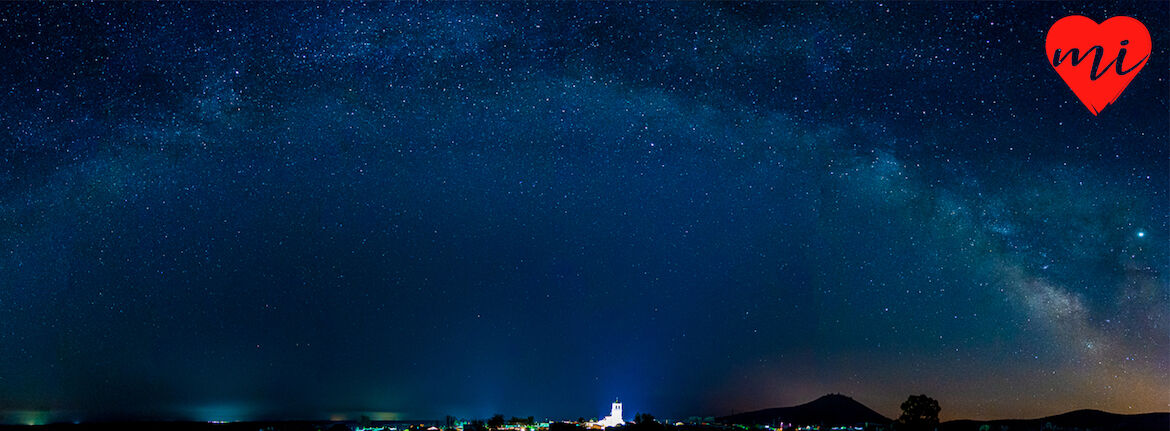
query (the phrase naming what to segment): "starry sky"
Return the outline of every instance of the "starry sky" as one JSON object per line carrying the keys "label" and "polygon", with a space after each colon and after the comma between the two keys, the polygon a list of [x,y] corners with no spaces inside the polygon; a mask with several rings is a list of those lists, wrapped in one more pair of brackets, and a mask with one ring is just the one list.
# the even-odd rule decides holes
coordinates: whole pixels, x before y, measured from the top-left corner
{"label": "starry sky", "polygon": [[[893,418],[908,394],[925,393],[940,401],[942,419],[1036,417],[1087,407],[1125,413],[1170,410],[1170,187],[1169,5],[1160,2],[1098,3],[785,3],[781,4],[493,3],[5,4],[0,14],[0,360],[0,422],[142,418],[217,420],[372,417],[376,419],[508,416],[603,417],[615,396],[634,412],[681,419],[802,403],[827,393],[844,393]],[[1046,62],[1042,40],[1053,21],[1071,14],[1136,17],[1152,31],[1152,58],[1114,105],[1093,117]]]}

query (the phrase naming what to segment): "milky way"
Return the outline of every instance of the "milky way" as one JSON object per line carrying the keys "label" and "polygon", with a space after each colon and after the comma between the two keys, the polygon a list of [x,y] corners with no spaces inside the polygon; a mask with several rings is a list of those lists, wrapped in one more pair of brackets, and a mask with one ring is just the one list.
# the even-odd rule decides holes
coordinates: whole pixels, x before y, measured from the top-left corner
{"label": "milky way", "polygon": [[[485,417],[494,414],[563,418],[598,417],[620,396],[628,411],[682,418],[801,403],[827,393],[845,393],[890,417],[912,392],[939,399],[943,419],[1035,417],[1086,407],[1131,414],[1169,409],[1170,359],[1168,108],[1167,4],[1143,2],[1108,6],[1073,4],[498,4],[9,4],[0,10],[0,89],[0,367],[0,421],[136,418],[208,419],[323,418],[374,412],[385,418]],[[1136,17],[1152,31],[1154,55],[1118,101],[1093,117],[1044,60],[1043,37],[1053,21],[1071,14]]]}

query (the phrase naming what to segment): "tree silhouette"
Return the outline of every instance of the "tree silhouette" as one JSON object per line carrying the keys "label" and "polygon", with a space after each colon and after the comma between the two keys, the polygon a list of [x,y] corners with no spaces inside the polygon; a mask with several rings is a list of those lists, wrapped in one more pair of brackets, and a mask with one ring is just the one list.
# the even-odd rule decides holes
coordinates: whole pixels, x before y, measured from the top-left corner
{"label": "tree silhouette", "polygon": [[488,427],[492,429],[499,429],[503,427],[505,423],[505,417],[501,414],[495,414],[487,423]]}
{"label": "tree silhouette", "polygon": [[648,424],[654,422],[655,420],[654,416],[650,414],[646,413],[639,413],[635,415],[635,423],[640,424]]}
{"label": "tree silhouette", "polygon": [[655,420],[654,416],[648,413],[639,413],[635,415],[634,424],[626,426],[625,429],[632,431],[665,431],[667,427]]}
{"label": "tree silhouette", "polygon": [[923,394],[921,395],[911,395],[906,401],[901,404],[902,413],[898,420],[900,425],[899,429],[914,430],[927,430],[932,429],[939,424],[938,415],[941,409],[937,401]]}

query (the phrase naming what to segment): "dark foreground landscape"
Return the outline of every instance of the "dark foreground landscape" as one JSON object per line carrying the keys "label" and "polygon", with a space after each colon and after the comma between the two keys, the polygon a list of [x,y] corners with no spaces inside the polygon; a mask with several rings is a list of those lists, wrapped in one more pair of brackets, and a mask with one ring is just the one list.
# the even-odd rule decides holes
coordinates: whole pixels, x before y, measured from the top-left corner
{"label": "dark foreground landscape", "polygon": [[[1170,428],[1170,413],[1156,413],[1124,415],[1091,410],[1081,410],[1045,418],[983,421],[961,420],[943,422],[937,429],[941,431],[1038,431],[1061,430],[1097,431],[1164,431]],[[80,424],[16,425],[0,425],[0,431],[147,431],[160,430],[193,431],[350,431],[358,429],[356,422],[324,422],[295,421],[291,422],[245,422],[223,423],[188,422],[120,422]],[[771,428],[712,424],[708,425],[695,424],[691,425],[663,425],[658,429],[666,431],[725,431],[749,429],[775,429]],[[868,427],[854,428],[828,427],[808,428],[826,430],[835,429],[896,430],[891,426],[874,424]],[[641,428],[637,424],[613,429],[633,431]]]}
{"label": "dark foreground landscape", "polygon": [[[766,409],[697,421],[679,422],[656,420],[650,415],[638,414],[635,420],[618,427],[607,427],[605,431],[751,431],[804,430],[911,431],[926,430],[953,431],[1170,431],[1170,412],[1135,414],[1119,414],[1087,409],[1034,419],[954,420],[927,427],[905,425],[899,420],[886,417],[848,396],[831,394],[801,405]],[[153,421],[31,425],[0,425],[0,431],[143,431],[164,430],[187,431],[486,431],[582,431],[599,428],[590,426],[582,421],[553,421],[538,423],[529,418],[529,422],[493,424],[490,420],[458,421],[453,426],[432,420],[383,422],[366,420],[358,421],[264,421],[219,423],[172,421]]]}
{"label": "dark foreground landscape", "polygon": [[[752,426],[780,424],[821,425],[825,428],[843,427],[867,429],[898,429],[895,420],[885,417],[857,401],[843,395],[827,395],[802,405],[761,410],[718,418],[720,423]],[[1073,430],[1156,430],[1161,431],[1170,430],[1170,413],[1153,413],[1126,415],[1093,410],[1078,410],[1062,414],[1034,419],[971,420],[955,420],[940,423],[936,428],[941,431],[986,431]]]}

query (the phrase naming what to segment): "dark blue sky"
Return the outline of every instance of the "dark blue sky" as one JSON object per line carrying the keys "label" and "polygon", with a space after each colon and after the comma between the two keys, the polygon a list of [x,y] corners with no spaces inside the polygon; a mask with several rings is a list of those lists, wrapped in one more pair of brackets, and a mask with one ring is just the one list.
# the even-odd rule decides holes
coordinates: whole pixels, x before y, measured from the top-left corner
{"label": "dark blue sky", "polygon": [[[1126,413],[1168,410],[1170,297],[1168,278],[1168,7],[1163,2],[1115,4],[1035,3],[535,4],[11,4],[0,11],[0,309],[0,418],[8,422],[126,417],[197,419],[318,418],[387,411],[374,417],[601,416],[618,396],[628,411],[678,418],[801,403],[830,392],[846,393],[890,417],[911,392],[938,398],[944,418],[1034,417],[1087,407]],[[1153,33],[1152,59],[1115,104],[1093,117],[1045,61],[1043,37],[1053,21],[1072,14],[1139,18]]]}

